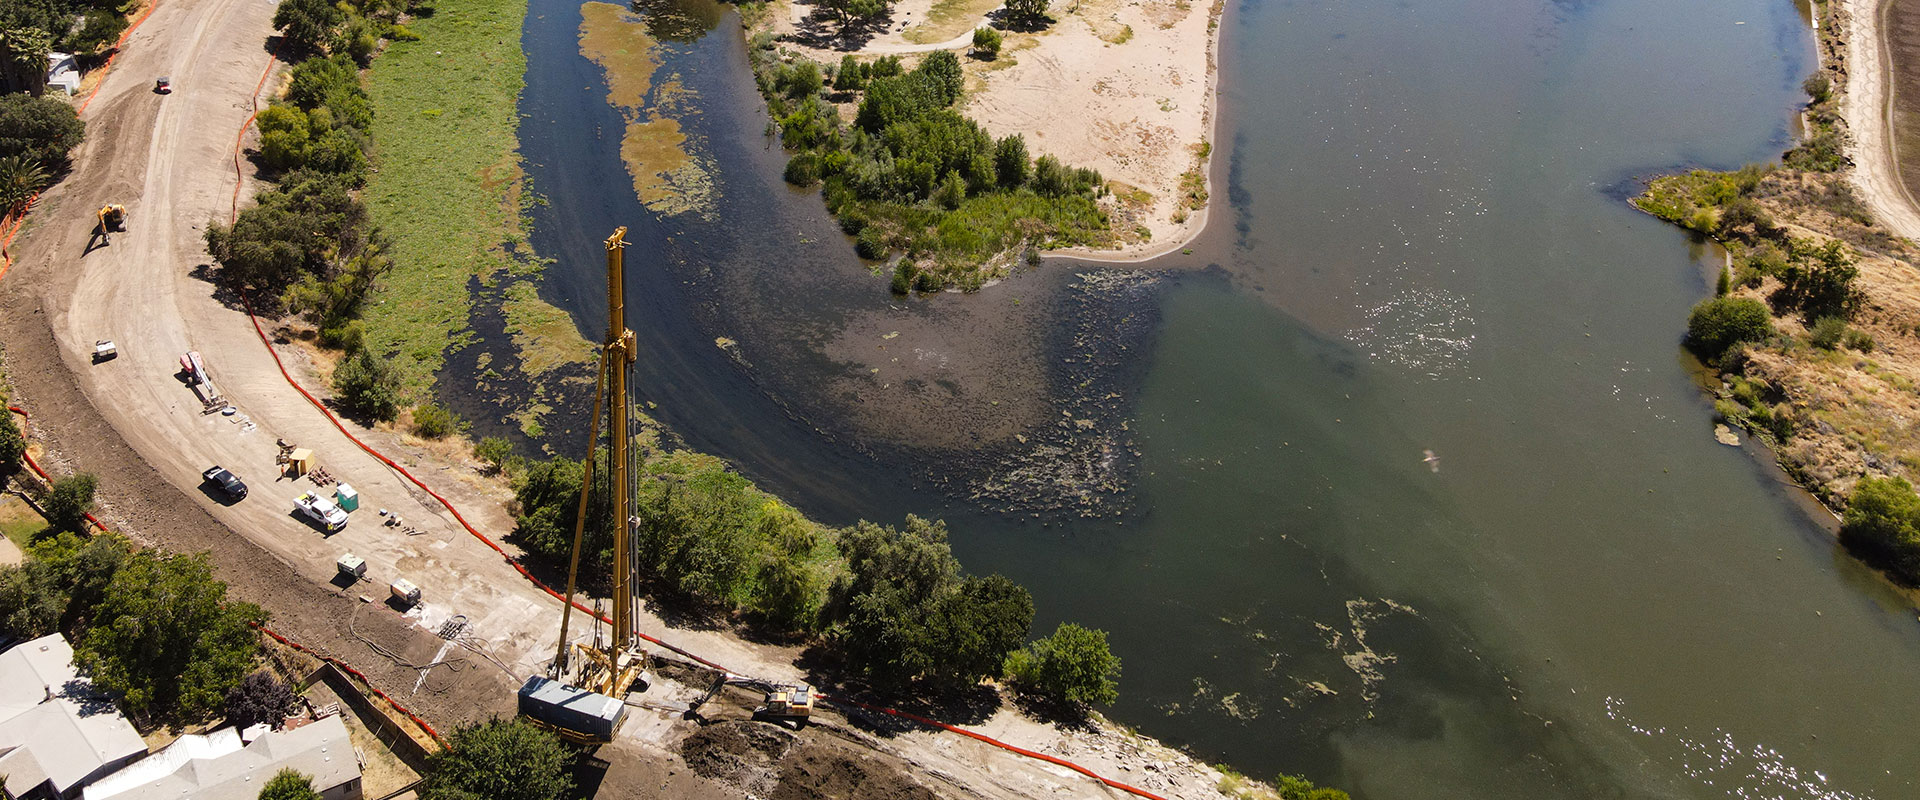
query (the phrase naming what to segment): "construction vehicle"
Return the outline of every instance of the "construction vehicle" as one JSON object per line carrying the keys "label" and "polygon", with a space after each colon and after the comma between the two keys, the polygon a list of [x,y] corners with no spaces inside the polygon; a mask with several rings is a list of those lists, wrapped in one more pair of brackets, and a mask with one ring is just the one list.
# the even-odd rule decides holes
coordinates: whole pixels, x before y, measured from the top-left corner
{"label": "construction vehicle", "polygon": [[125,206],[117,204],[109,204],[104,206],[97,212],[97,216],[101,240],[103,245],[108,244],[110,232],[124,232],[127,215]]}
{"label": "construction vehicle", "polygon": [[811,687],[803,684],[776,684],[767,692],[765,705],[755,710],[755,715],[802,722],[809,718],[813,709],[813,695]]}
{"label": "construction vehicle", "polygon": [[197,351],[189,351],[180,358],[180,363],[188,384],[196,392],[203,404],[203,413],[209,413],[225,406],[226,402],[214,385],[204,359]]}
{"label": "construction vehicle", "polygon": [[92,363],[97,363],[117,358],[117,345],[111,340],[97,340],[92,353]]}
{"label": "construction vehicle", "polygon": [[593,459],[589,459],[583,474],[556,656],[545,675],[530,677],[519,693],[519,710],[523,716],[571,741],[588,744],[610,741],[619,720],[604,713],[613,704],[624,706],[626,694],[637,685],[643,692],[650,680],[647,654],[640,646],[634,623],[634,574],[631,555],[631,532],[637,521],[629,510],[635,492],[630,444],[636,433],[629,413],[633,402],[628,386],[629,373],[636,356],[634,334],[624,326],[624,254],[626,229],[623,225],[605,240],[608,278],[609,326],[599,365],[594,408],[589,427],[589,448],[598,446],[603,411],[607,412],[610,456],[608,482],[613,533],[612,615],[610,635],[603,639],[596,614],[591,642],[571,643],[568,633],[575,594],[590,492],[595,481]]}

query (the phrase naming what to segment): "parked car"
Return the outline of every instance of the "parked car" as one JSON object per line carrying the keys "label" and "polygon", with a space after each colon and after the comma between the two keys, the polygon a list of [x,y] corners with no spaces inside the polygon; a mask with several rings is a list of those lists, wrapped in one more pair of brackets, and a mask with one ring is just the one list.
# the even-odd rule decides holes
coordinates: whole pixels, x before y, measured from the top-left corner
{"label": "parked car", "polygon": [[319,496],[312,492],[306,492],[295,500],[296,510],[319,525],[328,533],[336,532],[344,528],[348,520],[348,514],[330,500]]}
{"label": "parked car", "polygon": [[219,465],[215,465],[202,473],[204,479],[220,487],[227,495],[236,500],[242,499],[246,497],[248,489],[244,482],[232,473]]}

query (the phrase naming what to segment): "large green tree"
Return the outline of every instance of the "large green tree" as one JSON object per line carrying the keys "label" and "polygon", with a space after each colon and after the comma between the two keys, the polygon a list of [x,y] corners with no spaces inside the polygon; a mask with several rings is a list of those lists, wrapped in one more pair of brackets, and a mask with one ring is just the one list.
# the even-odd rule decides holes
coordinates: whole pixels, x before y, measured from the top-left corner
{"label": "large green tree", "polygon": [[82,473],[55,481],[43,501],[43,508],[49,524],[56,530],[75,531],[83,530],[88,523],[86,517],[93,510],[97,481],[93,475]]}
{"label": "large green tree", "polygon": [[283,0],[277,8],[272,21],[275,28],[282,30],[288,54],[296,58],[321,54],[334,39],[336,30],[346,21],[346,15],[338,5],[328,0]]}
{"label": "large green tree", "polygon": [[1721,296],[1704,300],[1690,311],[1686,344],[1705,360],[1718,361],[1731,349],[1743,343],[1763,341],[1774,334],[1770,312],[1762,302],[1746,297]]}
{"label": "large green tree", "polygon": [[1073,704],[1110,704],[1116,700],[1120,661],[1109,649],[1105,632],[1063,622],[1050,637],[1036,641],[1006,658],[1006,671],[1009,678],[1019,687],[1055,701]]}
{"label": "large green tree", "polygon": [[249,624],[265,621],[265,612],[251,603],[227,601],[226,584],[214,578],[207,555],[162,555],[149,551],[136,553],[114,576],[76,653],[76,661],[101,688],[121,695],[125,709],[139,717],[198,720],[219,709],[227,692],[249,672],[258,648],[258,636]]}
{"label": "large green tree", "polygon": [[[24,157],[51,173],[64,172],[70,165],[69,152],[84,139],[85,126],[79,119],[72,105],[52,98],[32,97],[22,94],[0,95],[0,158],[14,156]],[[46,64],[43,53],[38,68],[44,73]]]}
{"label": "large green tree", "polygon": [[447,749],[430,756],[420,793],[421,800],[564,800],[573,789],[569,770],[574,754],[553,735],[520,720],[495,720],[459,728],[450,736]]}

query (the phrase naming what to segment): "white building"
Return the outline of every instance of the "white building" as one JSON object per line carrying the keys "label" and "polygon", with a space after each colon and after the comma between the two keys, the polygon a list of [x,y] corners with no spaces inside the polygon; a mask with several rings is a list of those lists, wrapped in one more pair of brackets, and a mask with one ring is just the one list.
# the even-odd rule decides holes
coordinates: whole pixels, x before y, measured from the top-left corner
{"label": "white building", "polygon": [[59,88],[69,95],[76,94],[83,75],[79,71],[76,57],[72,54],[53,52],[48,55],[49,68],[46,76],[49,88]]}
{"label": "white building", "polygon": [[95,691],[88,679],[78,676],[71,648],[61,635],[54,634],[17,645],[0,656],[0,770],[7,792],[25,800],[77,797],[85,785],[146,755],[146,744],[109,698]]}
{"label": "white building", "polygon": [[243,734],[231,727],[202,736],[183,736],[166,749],[86,787],[83,800],[142,800],[163,798],[167,800],[255,800],[266,783],[284,768],[312,777],[313,786],[325,800],[361,800],[362,780],[360,765],[345,725],[340,716],[330,716],[293,730],[268,733],[262,725]]}

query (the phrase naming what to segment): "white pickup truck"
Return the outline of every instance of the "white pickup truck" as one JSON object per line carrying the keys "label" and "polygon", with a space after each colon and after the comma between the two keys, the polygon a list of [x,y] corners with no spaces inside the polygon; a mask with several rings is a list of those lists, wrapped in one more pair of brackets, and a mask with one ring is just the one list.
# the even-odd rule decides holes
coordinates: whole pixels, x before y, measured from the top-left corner
{"label": "white pickup truck", "polygon": [[319,496],[312,492],[308,492],[295,499],[296,510],[319,525],[329,533],[336,532],[344,528],[348,521],[348,514],[330,500]]}

